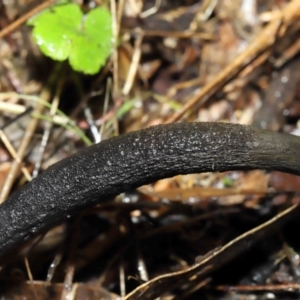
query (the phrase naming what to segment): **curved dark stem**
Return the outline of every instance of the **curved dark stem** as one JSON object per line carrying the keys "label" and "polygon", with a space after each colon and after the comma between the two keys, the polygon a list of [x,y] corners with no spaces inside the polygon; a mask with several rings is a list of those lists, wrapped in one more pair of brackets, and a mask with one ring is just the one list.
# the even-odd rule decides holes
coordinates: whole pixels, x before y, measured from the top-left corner
{"label": "curved dark stem", "polygon": [[12,195],[0,208],[0,255],[4,255],[16,245],[24,241],[46,229],[62,221],[69,215],[89,206],[106,201],[116,195],[120,193],[157,180],[179,174],[183,174],[216,171],[261,169],[270,170],[277,170],[296,174],[300,174],[300,139],[291,135],[287,135],[260,130],[247,126],[219,123],[177,123],[157,126],[113,138],[87,148],[64,160],[52,166],[41,175]]}

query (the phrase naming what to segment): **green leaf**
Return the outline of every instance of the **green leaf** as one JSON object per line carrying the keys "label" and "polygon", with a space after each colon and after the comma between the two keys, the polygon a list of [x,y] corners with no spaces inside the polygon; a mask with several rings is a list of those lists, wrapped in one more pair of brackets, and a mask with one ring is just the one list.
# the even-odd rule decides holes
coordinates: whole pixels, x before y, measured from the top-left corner
{"label": "green leaf", "polygon": [[231,187],[233,184],[232,178],[231,180],[229,177],[224,177],[222,181],[224,182],[222,183],[226,186],[224,187]]}
{"label": "green leaf", "polygon": [[68,58],[71,65],[74,70],[83,72],[87,74],[96,74],[104,64],[111,52],[112,46],[112,39],[111,16],[109,11],[102,7],[94,9],[84,16],[79,6],[71,3],[72,4],[63,4],[57,5],[45,10],[38,15],[30,19],[27,24],[33,26],[33,36],[40,49],[45,55],[50,57],[55,60],[62,61]]}

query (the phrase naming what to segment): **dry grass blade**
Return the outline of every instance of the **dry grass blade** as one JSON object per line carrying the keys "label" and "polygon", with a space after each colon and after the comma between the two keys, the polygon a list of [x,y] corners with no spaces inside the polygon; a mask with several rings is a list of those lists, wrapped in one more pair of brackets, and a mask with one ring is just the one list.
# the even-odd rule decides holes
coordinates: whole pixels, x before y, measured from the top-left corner
{"label": "dry grass blade", "polygon": [[24,23],[35,14],[36,14],[42,10],[45,9],[54,3],[55,3],[55,0],[48,0],[43,3],[34,8],[34,9],[23,15],[18,19],[9,25],[4,28],[4,29],[0,31],[0,38],[2,38],[7,35],[11,33]]}
{"label": "dry grass blade", "polygon": [[279,228],[293,217],[299,215],[300,211],[300,206],[294,205],[270,220],[259,226],[243,234],[222,247],[216,249],[210,252],[197,263],[189,269],[159,276],[141,285],[123,299],[126,300],[154,299],[168,291],[170,287],[178,286],[183,282],[190,283],[194,280],[198,282],[217,268],[228,262],[241,253],[248,249],[257,242]]}
{"label": "dry grass blade", "polygon": [[[254,41],[250,44],[246,50],[236,57],[236,59],[219,73],[214,79],[201,89],[197,91],[187,103],[177,112],[167,119],[165,123],[170,123],[175,122],[182,118],[187,111],[193,108],[196,104],[201,105],[210,97],[215,93],[231,79],[236,75],[255,58],[270,47],[278,37],[282,37],[286,32],[289,24],[299,18],[300,14],[300,1],[293,1],[287,5],[285,9],[282,12],[282,18],[274,20],[264,28]],[[266,55],[265,59],[267,59]]]}

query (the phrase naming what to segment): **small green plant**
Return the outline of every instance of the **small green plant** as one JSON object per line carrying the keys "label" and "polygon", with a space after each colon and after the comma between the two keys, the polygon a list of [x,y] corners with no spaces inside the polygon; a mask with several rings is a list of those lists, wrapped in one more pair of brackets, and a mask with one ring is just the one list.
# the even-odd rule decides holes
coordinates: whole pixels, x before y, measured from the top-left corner
{"label": "small green plant", "polygon": [[233,183],[232,179],[231,179],[228,177],[224,177],[223,180],[222,180],[225,187],[232,187]]}
{"label": "small green plant", "polygon": [[74,70],[91,75],[97,73],[104,64],[111,52],[112,48],[112,35],[111,16],[109,11],[103,7],[97,7],[85,15],[83,13],[78,5],[73,3],[59,4],[51,7],[43,11],[29,20],[27,24],[33,27],[33,37],[42,52],[53,59],[58,61],[62,61],[68,59],[70,64]]}

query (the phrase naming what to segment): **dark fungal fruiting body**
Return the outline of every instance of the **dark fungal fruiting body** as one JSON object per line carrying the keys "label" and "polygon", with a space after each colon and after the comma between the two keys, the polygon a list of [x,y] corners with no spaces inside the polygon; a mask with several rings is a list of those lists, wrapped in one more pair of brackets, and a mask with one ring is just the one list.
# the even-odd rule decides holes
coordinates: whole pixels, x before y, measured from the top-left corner
{"label": "dark fungal fruiting body", "polygon": [[300,174],[300,138],[289,135],[259,130],[249,126],[220,123],[178,123],[156,126],[116,137],[87,148],[55,164],[31,182],[15,193],[0,207],[0,255],[4,255],[15,246],[34,235],[64,220],[67,216],[87,207],[103,202],[120,193],[154,181],[160,179],[182,174],[217,171],[263,169],[268,170],[277,170],[296,174]]}

